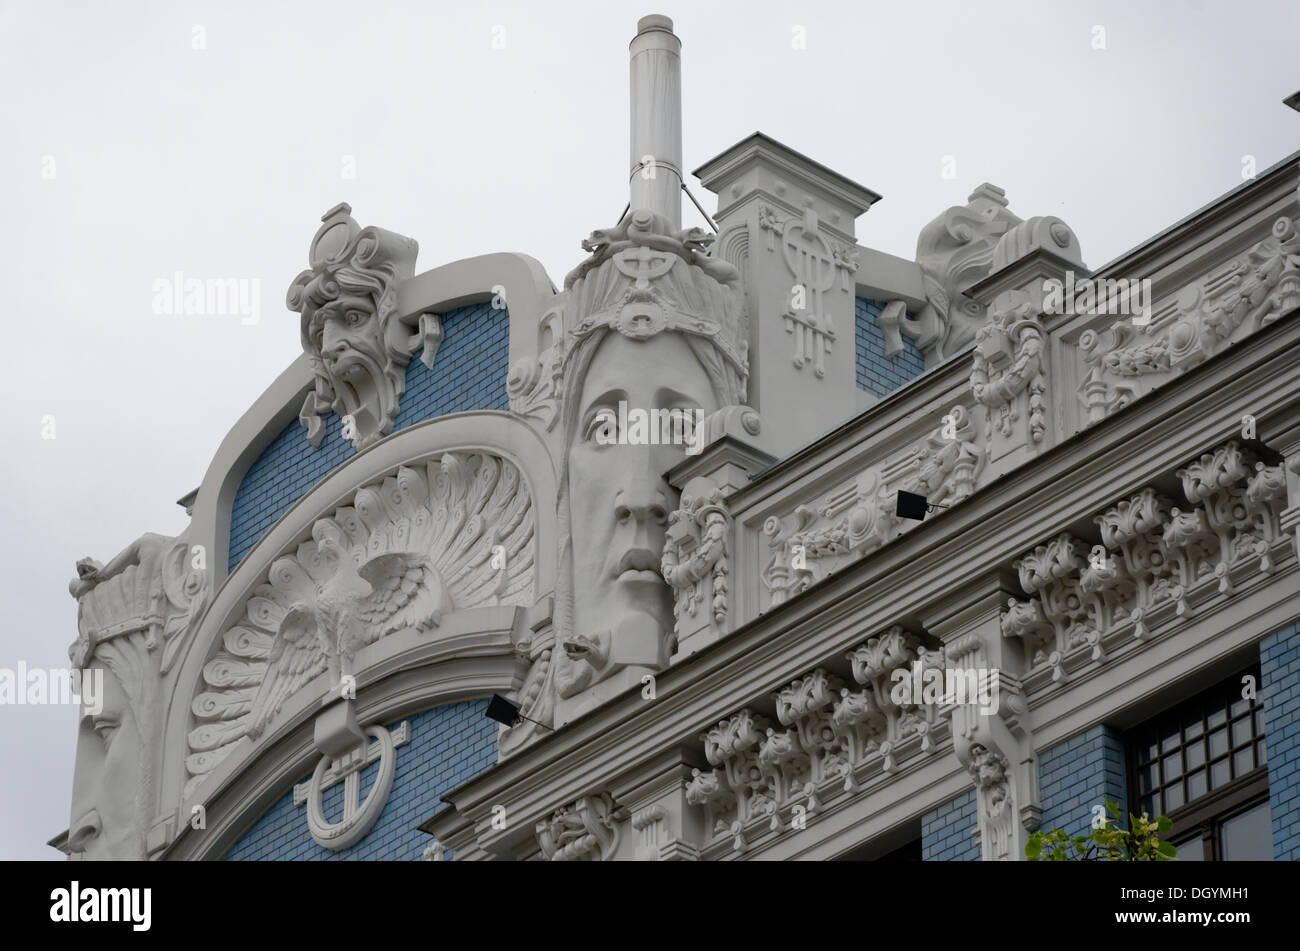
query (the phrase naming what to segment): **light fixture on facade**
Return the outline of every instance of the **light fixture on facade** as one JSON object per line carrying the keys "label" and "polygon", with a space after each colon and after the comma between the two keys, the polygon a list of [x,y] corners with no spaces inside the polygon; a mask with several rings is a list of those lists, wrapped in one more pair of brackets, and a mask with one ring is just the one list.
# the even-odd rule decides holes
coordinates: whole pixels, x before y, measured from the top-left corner
{"label": "light fixture on facade", "polygon": [[520,713],[520,705],[500,694],[493,694],[485,711],[485,716],[508,727],[512,727],[520,720],[525,720],[552,731],[552,728]]}
{"label": "light fixture on facade", "polygon": [[897,496],[896,515],[901,518],[906,518],[916,520],[924,520],[926,514],[936,509],[948,507],[937,503],[928,503],[926,496],[920,494],[899,490]]}

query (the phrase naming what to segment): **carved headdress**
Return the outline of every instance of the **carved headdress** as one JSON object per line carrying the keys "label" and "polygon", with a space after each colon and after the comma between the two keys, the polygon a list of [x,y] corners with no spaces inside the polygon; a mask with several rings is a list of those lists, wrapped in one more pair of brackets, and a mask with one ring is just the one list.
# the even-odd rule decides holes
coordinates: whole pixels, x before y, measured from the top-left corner
{"label": "carved headdress", "polygon": [[573,371],[572,361],[585,338],[611,328],[634,340],[644,340],[664,331],[674,331],[709,341],[724,363],[727,382],[719,395],[725,405],[743,402],[748,374],[746,323],[738,270],[730,264],[707,254],[714,237],[698,228],[674,230],[666,219],[647,210],[631,210],[614,228],[595,231],[581,244],[591,255],[565,278],[565,324],[561,358],[554,363],[556,377],[565,378]]}

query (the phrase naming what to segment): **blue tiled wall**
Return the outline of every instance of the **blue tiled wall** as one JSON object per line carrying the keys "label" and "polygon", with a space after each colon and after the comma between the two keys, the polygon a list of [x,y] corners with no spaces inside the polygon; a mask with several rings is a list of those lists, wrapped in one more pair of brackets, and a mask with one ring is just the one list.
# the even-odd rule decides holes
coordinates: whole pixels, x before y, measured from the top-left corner
{"label": "blue tiled wall", "polygon": [[978,824],[975,794],[973,789],[924,816],[922,820],[922,861],[979,861],[980,853],[975,834]]}
{"label": "blue tiled wall", "polygon": [[[406,390],[393,432],[424,419],[471,410],[507,410],[508,400],[505,385],[509,363],[509,313],[486,302],[450,311],[442,316],[443,336],[432,371],[424,366],[418,353],[413,356],[406,372]],[[342,422],[338,414],[325,415],[326,434],[319,448],[313,448],[306,440],[304,427],[295,419],[261,454],[245,475],[232,506],[228,570],[232,570],[257,541],[306,492],[354,454],[350,443],[342,438]]]}
{"label": "blue tiled wall", "polygon": [[1260,645],[1261,683],[1260,696],[1264,704],[1270,804],[1275,861],[1300,861],[1300,625],[1293,625],[1267,637]]}
{"label": "blue tiled wall", "polygon": [[885,302],[856,297],[855,307],[856,321],[856,379],[858,388],[879,396],[888,395],[922,374],[925,368],[923,355],[908,337],[902,335],[903,349],[892,357],[886,357],[884,335],[876,320],[885,306]]}
{"label": "blue tiled wall", "polygon": [[1039,758],[1040,799],[1043,810],[1040,828],[1044,830],[1064,829],[1069,836],[1090,835],[1094,805],[1104,805],[1107,798],[1118,805],[1122,825],[1127,827],[1128,804],[1124,747],[1122,735],[1109,727],[1100,725],[1042,753]]}
{"label": "blue tiled wall", "polygon": [[[334,852],[315,844],[307,828],[306,805],[294,806],[292,788],[255,823],[226,855],[226,860],[420,860],[424,847],[432,840],[416,827],[445,807],[440,797],[496,764],[497,724],[485,717],[486,699],[438,707],[405,719],[410,720],[411,742],[396,749],[396,772],[389,800],[369,834],[350,849]],[[338,783],[322,795],[325,818],[334,823],[342,818],[343,783]],[[372,785],[379,766],[378,760],[363,770],[361,788],[362,802]],[[308,781],[310,773],[297,781]]]}

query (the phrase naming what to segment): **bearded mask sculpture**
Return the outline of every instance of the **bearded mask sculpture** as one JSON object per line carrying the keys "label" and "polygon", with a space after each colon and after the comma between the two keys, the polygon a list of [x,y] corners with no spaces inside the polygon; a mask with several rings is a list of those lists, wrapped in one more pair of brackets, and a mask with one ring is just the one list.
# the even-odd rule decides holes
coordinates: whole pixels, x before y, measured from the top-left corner
{"label": "bearded mask sculpture", "polygon": [[422,349],[422,362],[431,369],[443,331],[436,315],[423,313],[411,324],[398,319],[396,312],[398,284],[413,275],[418,248],[416,241],[376,227],[361,228],[350,215],[351,207],[344,202],[326,214],[308,252],[311,269],[300,273],[288,290],[287,307],[300,313],[302,344],[310,359],[316,382],[299,415],[310,443],[318,447],[324,435],[323,413],[332,411],[345,418],[345,435],[359,451],[392,431],[405,390],[406,370],[413,352]]}

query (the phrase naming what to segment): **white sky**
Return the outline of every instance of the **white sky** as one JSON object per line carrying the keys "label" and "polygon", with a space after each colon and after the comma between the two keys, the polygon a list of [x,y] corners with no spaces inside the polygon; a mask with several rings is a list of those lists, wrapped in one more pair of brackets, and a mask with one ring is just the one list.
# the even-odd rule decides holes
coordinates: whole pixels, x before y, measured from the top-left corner
{"label": "white sky", "polygon": [[[556,284],[583,256],[578,243],[593,228],[613,225],[626,200],[628,45],[641,14],[667,12],[683,42],[685,168],[691,169],[758,129],[885,196],[857,225],[860,243],[911,258],[919,228],[985,180],[1004,187],[1017,215],[1058,214],[1077,232],[1087,264],[1097,267],[1240,183],[1244,154],[1262,170],[1300,147],[1300,116],[1280,104],[1296,88],[1300,3],[1203,0],[1136,2],[805,2],[579,3],[303,2],[211,4],[0,0],[0,181],[8,225],[0,238],[13,360],[4,368],[0,489],[1,668],[65,666],[77,623],[67,583],[82,555],[106,561],[145,530],[177,534],[186,518],[173,501],[198,485],[224,433],[299,351],[298,319],[283,303],[323,211],[346,199],[359,219],[418,239],[418,271],[488,251],[524,251],[540,259]],[[0,706],[0,858],[59,858],[44,842],[68,824],[76,713],[73,707]],[[154,316],[151,283],[178,270],[191,277],[259,279],[261,319]],[[958,179],[940,178],[941,158],[956,156]],[[355,156],[356,179],[341,178],[343,156]],[[41,439],[44,416],[54,415],[56,439]],[[807,49],[791,48],[794,27],[805,28]],[[689,185],[710,211],[716,202],[691,178]],[[1093,27],[1104,26],[1106,50],[1093,50]],[[493,26],[504,26],[505,49],[492,49]],[[207,49],[192,49],[193,27],[203,27]]]}

